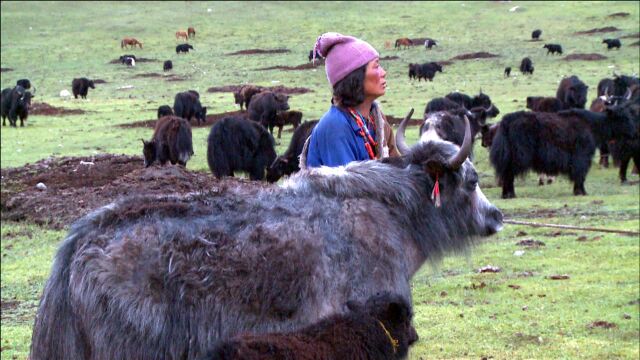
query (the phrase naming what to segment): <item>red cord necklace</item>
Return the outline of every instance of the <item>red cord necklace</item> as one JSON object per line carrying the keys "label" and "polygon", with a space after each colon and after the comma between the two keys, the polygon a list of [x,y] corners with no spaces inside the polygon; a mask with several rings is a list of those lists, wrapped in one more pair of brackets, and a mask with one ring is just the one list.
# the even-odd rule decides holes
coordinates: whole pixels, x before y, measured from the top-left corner
{"label": "red cord necklace", "polygon": [[[359,132],[360,136],[364,139],[365,147],[371,160],[376,158],[374,149],[376,148],[377,144],[371,135],[368,129],[364,124],[365,120],[364,116],[359,113],[359,112],[352,108],[347,108],[359,127]],[[369,123],[373,128],[375,132],[375,127],[372,115],[370,113],[368,120]]]}

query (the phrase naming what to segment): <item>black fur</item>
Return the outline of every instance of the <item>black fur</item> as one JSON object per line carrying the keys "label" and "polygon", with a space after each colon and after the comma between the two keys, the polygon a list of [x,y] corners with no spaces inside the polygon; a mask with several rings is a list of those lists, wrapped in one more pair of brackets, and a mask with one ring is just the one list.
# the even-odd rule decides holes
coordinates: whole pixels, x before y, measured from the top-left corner
{"label": "black fur", "polygon": [[181,44],[176,46],[176,53],[178,54],[182,52],[184,53],[188,53],[190,49],[193,50],[194,50],[193,46],[185,43],[186,44]]}
{"label": "black fur", "polygon": [[193,90],[189,90],[189,91],[177,93],[175,97],[173,107],[175,115],[183,118],[190,122],[192,118],[195,118],[198,124],[206,122],[206,116],[207,108],[202,106],[199,99],[199,94]]}
{"label": "black fur", "polygon": [[574,75],[567,78],[563,78],[560,83],[555,97],[562,103],[564,109],[568,109],[575,108],[584,109],[587,99],[588,86],[577,77]]}
{"label": "black fur", "polygon": [[523,75],[530,74],[532,75],[534,70],[533,64],[530,58],[526,57],[522,59],[519,69]]}
{"label": "black fur", "polygon": [[143,154],[145,167],[151,166],[157,160],[162,166],[168,161],[175,165],[176,163],[185,166],[187,162],[194,153],[193,148],[191,126],[186,120],[175,116],[167,116],[161,118],[157,121],[152,139],[148,142],[143,140]]}
{"label": "black fur", "polygon": [[248,115],[249,119],[258,122],[264,127],[269,129],[269,133],[273,135],[273,128],[278,124],[277,113],[280,112],[289,110],[288,100],[289,98],[287,95],[270,91],[264,91],[253,96],[251,102],[248,106]]}
{"label": "black fur", "polygon": [[95,86],[93,81],[86,78],[74,78],[72,82],[72,93],[77,100],[79,94],[85,100],[88,93],[88,88],[95,89]]}
{"label": "black fur", "polygon": [[538,40],[543,30],[537,29],[532,32],[531,37],[534,40]]}
{"label": "black fur", "polygon": [[17,119],[20,118],[20,126],[23,127],[24,123],[27,119],[29,114],[29,109],[33,95],[23,87],[17,84],[14,88],[9,88],[3,89],[0,98],[0,104],[1,108],[0,111],[2,118],[2,125],[6,127],[6,119],[8,116],[11,127],[17,127]]}
{"label": "black fur", "polygon": [[546,44],[542,47],[548,49],[547,56],[549,53],[553,54],[557,53],[560,55],[563,53],[561,45],[557,44]]}
{"label": "black fur", "polygon": [[296,129],[291,139],[291,141],[286,151],[271,164],[267,170],[267,181],[274,183],[282,177],[296,172],[300,170],[299,163],[299,158],[302,152],[304,144],[307,139],[318,122],[317,120],[315,121],[309,121],[305,122]]}
{"label": "black fur", "polygon": [[621,43],[619,39],[615,38],[616,39],[605,39],[601,42],[607,44],[607,49],[609,50],[615,48],[620,49],[621,45]]}
{"label": "black fur", "polygon": [[171,60],[166,60],[163,65],[163,71],[168,71],[173,69],[173,65]]}
{"label": "black fur", "polygon": [[162,117],[170,115],[174,115],[173,111],[170,106],[167,105],[163,105],[159,107],[157,113],[157,118],[159,119]]}

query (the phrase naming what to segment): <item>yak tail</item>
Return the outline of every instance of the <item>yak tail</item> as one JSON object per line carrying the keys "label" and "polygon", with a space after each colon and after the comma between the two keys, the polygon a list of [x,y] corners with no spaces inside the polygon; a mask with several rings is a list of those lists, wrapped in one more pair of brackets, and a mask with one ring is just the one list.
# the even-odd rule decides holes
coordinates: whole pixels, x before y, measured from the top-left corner
{"label": "yak tail", "polygon": [[177,142],[176,146],[178,151],[178,160],[186,164],[190,157],[194,154],[192,142],[192,133],[190,127],[185,125],[181,124],[178,130],[177,138]]}
{"label": "yak tail", "polygon": [[29,359],[33,360],[46,359],[73,359],[90,358],[80,330],[77,325],[77,320],[70,302],[70,267],[75,252],[77,240],[80,236],[72,232],[63,243],[57,252],[50,277],[46,283],[36,316],[32,336],[32,340]]}
{"label": "yak tail", "polygon": [[490,161],[494,168],[498,177],[501,178],[505,172],[507,167],[511,162],[511,147],[509,143],[509,137],[507,131],[507,127],[500,124],[497,130],[490,149]]}

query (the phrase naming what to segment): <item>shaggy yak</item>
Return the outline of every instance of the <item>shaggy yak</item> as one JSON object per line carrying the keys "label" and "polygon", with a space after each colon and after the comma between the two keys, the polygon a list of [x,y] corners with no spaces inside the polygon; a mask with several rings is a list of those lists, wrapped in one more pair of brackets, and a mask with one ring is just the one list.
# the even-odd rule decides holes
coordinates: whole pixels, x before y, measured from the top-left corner
{"label": "shaggy yak", "polygon": [[191,127],[188,121],[179,117],[170,115],[161,118],[157,121],[152,139],[148,142],[142,139],[144,160],[145,167],[149,167],[157,160],[162,166],[168,161],[175,165],[176,163],[185,166],[187,162],[193,154],[192,137]]}
{"label": "shaggy yak", "polygon": [[412,110],[399,126],[396,143],[403,157],[355,162],[336,168],[319,167],[300,171],[279,186],[224,180],[210,192],[184,195],[136,195],[122,198],[89,214],[74,224],[58,251],[41,299],[33,329],[30,359],[197,359],[218,342],[243,333],[291,332],[317,322],[326,317],[346,312],[343,306],[349,300],[364,302],[379,292],[389,291],[411,301],[411,278],[426,261],[435,261],[451,251],[465,249],[477,239],[493,234],[502,228],[502,213],[487,200],[478,186],[478,174],[468,157],[471,147],[469,124],[461,147],[434,137],[410,147],[405,142],[404,131],[412,114]]}
{"label": "shaggy yak", "polygon": [[255,334],[244,334],[220,344],[204,358],[212,360],[241,360],[281,359],[300,360],[310,359],[323,360],[343,359],[348,360],[368,359],[372,360],[402,359],[407,356],[409,346],[419,339],[411,323],[412,313],[410,305],[407,300],[399,296],[385,293],[371,297],[364,306],[357,302],[346,302],[350,313],[331,316],[305,328],[288,333]]}

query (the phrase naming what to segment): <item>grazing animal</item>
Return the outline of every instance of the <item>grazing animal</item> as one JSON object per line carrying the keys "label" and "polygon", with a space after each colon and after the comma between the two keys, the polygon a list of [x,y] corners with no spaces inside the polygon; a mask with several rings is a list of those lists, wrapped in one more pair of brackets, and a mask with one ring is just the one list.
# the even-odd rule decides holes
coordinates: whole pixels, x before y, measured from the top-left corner
{"label": "grazing animal", "polygon": [[[308,61],[311,62],[314,58],[314,51],[313,49],[309,51]],[[316,50],[315,53],[315,59],[323,60],[323,58],[318,50]]]}
{"label": "grazing animal", "polygon": [[243,85],[239,90],[234,93],[235,104],[240,105],[241,111],[243,108],[248,110],[249,105],[251,100],[254,95],[266,90],[262,87],[253,85]]}
{"label": "grazing animal", "polygon": [[184,119],[170,115],[158,119],[157,121],[152,139],[148,142],[142,139],[143,147],[144,163],[145,167],[149,167],[157,160],[162,166],[168,161],[175,165],[176,163],[185,167],[188,161],[193,154],[192,137],[191,125]]}
{"label": "grazing animal", "polygon": [[432,81],[438,71],[442,73],[443,69],[441,65],[436,62],[429,62],[419,66],[417,72],[417,77],[419,81],[423,78],[427,81]]}
{"label": "grazing animal", "polygon": [[444,97],[441,97],[432,99],[428,102],[425,108],[424,115],[425,117],[430,113],[442,111],[454,110],[462,108],[462,105],[448,98]]}
{"label": "grazing animal", "polygon": [[505,67],[504,72],[504,77],[510,77],[511,69],[513,68],[509,67]]}
{"label": "grazing animal", "polygon": [[84,78],[74,78],[72,81],[72,90],[75,100],[80,95],[82,99],[86,99],[88,92],[88,88],[95,89],[94,81],[83,77]]}
{"label": "grazing animal", "polygon": [[614,82],[614,79],[604,78],[599,81],[597,88],[597,96],[599,97],[603,97],[601,96],[607,97],[610,95],[614,95],[615,90],[616,90]]}
{"label": "grazing animal", "polygon": [[493,104],[489,96],[485,94],[480,90],[479,94],[474,96],[473,98],[463,93],[457,92],[453,92],[446,95],[445,97],[457,103],[469,111],[473,108],[481,107],[485,109],[488,117],[493,117],[498,116],[500,112],[498,108]]}
{"label": "grazing animal", "polygon": [[409,79],[416,79],[417,77],[418,72],[420,71],[420,66],[422,65],[418,64],[411,63],[408,65],[409,71],[408,73]]}
{"label": "grazing animal", "polygon": [[531,37],[534,40],[539,40],[540,36],[543,30],[537,29],[532,32]]}
{"label": "grazing animal", "polygon": [[176,40],[184,39],[184,41],[188,41],[189,37],[187,32],[185,31],[177,31],[175,34]]}
{"label": "grazing animal", "polygon": [[274,127],[278,127],[278,133],[277,138],[280,139],[283,126],[289,124],[293,126],[293,131],[300,125],[302,118],[302,112],[293,110],[291,111],[281,111],[276,113],[276,118],[274,123]]}
{"label": "grazing animal", "polygon": [[522,59],[520,66],[520,70],[523,75],[530,74],[532,75],[534,70],[533,64],[530,58],[526,57]]}
{"label": "grazing animal", "polygon": [[190,38],[195,38],[196,32],[194,28],[195,27],[188,27],[187,31],[189,39]]}
{"label": "grazing animal", "polygon": [[163,105],[159,107],[157,113],[157,117],[159,120],[162,116],[163,117],[170,115],[174,115],[173,111],[170,106],[166,105]]}
{"label": "grazing animal", "polygon": [[437,42],[435,40],[431,39],[426,39],[424,43],[425,48],[427,49],[431,49],[433,46],[437,46]]}
{"label": "grazing animal", "polygon": [[610,99],[605,106],[605,113],[621,114],[630,120],[631,127],[625,136],[615,139],[614,144],[610,149],[614,159],[620,163],[619,176],[621,183],[626,183],[627,179],[626,174],[628,165],[631,159],[633,159],[636,167],[640,165],[640,85],[634,83],[623,96],[619,97],[615,96]]}
{"label": "grazing animal", "polygon": [[184,53],[188,53],[190,49],[195,51],[195,50],[192,45],[188,44],[181,44],[177,46],[176,47],[176,53],[178,54],[182,52]]}
{"label": "grazing animal", "polygon": [[526,98],[526,107],[531,110],[537,112],[558,112],[563,110],[563,105],[561,101],[554,97],[548,97],[530,96]]}
{"label": "grazing animal", "polygon": [[130,47],[134,48],[137,46],[141,49],[143,48],[143,44],[136,39],[134,38],[123,38],[121,41],[121,48],[125,48],[130,46]]}
{"label": "grazing animal", "polygon": [[395,41],[395,44],[394,48],[399,49],[403,46],[406,48],[413,45],[413,41],[411,39],[407,38],[400,38]]}
{"label": "grazing animal", "polygon": [[248,173],[251,180],[260,180],[264,179],[266,168],[276,159],[275,144],[273,138],[261,124],[240,117],[226,117],[213,124],[207,142],[207,159],[210,171],[219,179],[224,176],[234,176],[235,171],[243,171]]}
{"label": "grazing animal", "polygon": [[476,136],[481,130],[482,125],[486,124],[487,114],[487,110],[479,106],[470,110],[460,107],[460,108],[443,111],[433,112],[425,114],[424,121],[419,130],[420,139],[432,138],[436,136],[441,139],[455,144],[461,146],[463,142],[465,134],[465,124],[467,121],[470,125],[470,130],[472,146]]}
{"label": "grazing animal", "polygon": [[163,65],[163,71],[168,71],[173,69],[173,65],[171,60],[166,60]]}
{"label": "grazing animal", "polygon": [[28,90],[31,88],[31,84],[29,80],[27,79],[19,79],[18,81],[17,79],[16,85],[19,86],[23,87],[24,89]]}
{"label": "grazing animal", "polygon": [[248,107],[248,118],[259,123],[266,128],[268,128],[271,135],[273,135],[273,129],[277,123],[277,113],[280,112],[289,110],[288,99],[289,99],[288,95],[277,93],[270,91],[265,91],[253,96],[250,104]]}
{"label": "grazing animal", "polygon": [[[338,168],[315,168],[299,172],[279,187],[227,180],[208,193],[181,195],[132,195],[93,211],[75,223],[59,247],[36,314],[29,359],[194,359],[205,355],[211,345],[242,333],[288,332],[317,322],[329,316],[346,312],[342,305],[349,300],[363,302],[377,293],[386,291],[411,300],[411,278],[427,261],[434,262],[453,250],[461,251],[480,238],[494,234],[502,228],[502,213],[483,196],[473,163],[467,160],[471,143],[470,133],[461,147],[434,138],[410,147],[404,142],[404,130],[412,114],[408,115],[399,126],[396,144],[404,156],[351,163]],[[430,200],[437,179],[440,197]],[[236,133],[221,136],[221,142]]]}
{"label": "grazing animal", "polygon": [[548,49],[547,56],[549,53],[553,54],[558,53],[559,55],[563,54],[561,45],[557,44],[546,44],[542,47]]}
{"label": "grazing animal", "polygon": [[219,344],[207,354],[204,359],[217,360],[248,360],[279,359],[302,360],[308,359],[325,360],[343,359],[347,360],[368,359],[373,360],[404,359],[408,354],[409,346],[418,341],[418,335],[411,323],[412,311],[409,302],[400,296],[386,292],[368,299],[365,304],[353,301],[347,302],[348,313],[334,315],[301,329],[286,333],[252,334],[242,334]]}
{"label": "grazing animal", "polygon": [[190,121],[195,118],[198,124],[206,122],[206,116],[207,108],[202,106],[200,102],[198,93],[193,90],[189,90],[189,91],[177,93],[174,99],[174,103],[173,107],[175,115]]}
{"label": "grazing animal", "polygon": [[607,44],[607,49],[610,50],[614,48],[620,49],[621,45],[621,41],[619,39],[615,38],[616,39],[605,39],[601,42]]}
{"label": "grazing animal", "polygon": [[613,78],[614,86],[614,90],[612,95],[619,96],[619,97],[628,96],[627,91],[632,88],[632,93],[630,96],[631,99],[635,99],[638,97],[636,93],[640,88],[640,80],[637,76],[617,75]]}
{"label": "grazing animal", "polygon": [[290,175],[300,170],[299,162],[304,146],[305,141],[309,138],[318,121],[307,121],[300,125],[294,132],[287,150],[272,163],[267,170],[266,178],[269,183],[277,182],[281,177]]}
{"label": "grazing animal", "polygon": [[555,97],[562,103],[563,109],[577,108],[584,109],[587,99],[588,86],[577,77],[574,75],[567,78],[563,78],[559,84],[558,89]]}
{"label": "grazing animal", "polygon": [[134,67],[135,65],[135,59],[130,57],[126,57],[124,60],[124,64],[125,64],[129,67]]}
{"label": "grazing animal", "polygon": [[17,127],[17,119],[20,118],[20,126],[24,128],[24,123],[27,119],[29,114],[29,108],[31,104],[32,93],[28,91],[23,87],[17,84],[14,88],[7,88],[2,90],[0,97],[0,111],[2,118],[2,126],[6,126],[6,118],[9,117],[9,125],[12,127]]}
{"label": "grazing animal", "polygon": [[134,56],[136,55],[130,55],[126,54],[128,55],[123,55],[119,57],[119,61],[123,64],[126,64],[126,60],[127,58],[131,58],[135,60],[138,59]]}

